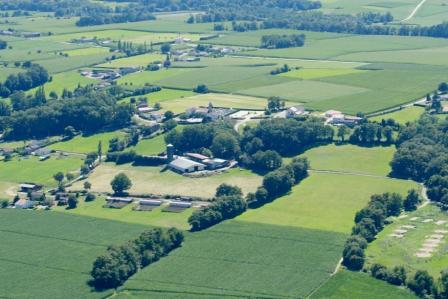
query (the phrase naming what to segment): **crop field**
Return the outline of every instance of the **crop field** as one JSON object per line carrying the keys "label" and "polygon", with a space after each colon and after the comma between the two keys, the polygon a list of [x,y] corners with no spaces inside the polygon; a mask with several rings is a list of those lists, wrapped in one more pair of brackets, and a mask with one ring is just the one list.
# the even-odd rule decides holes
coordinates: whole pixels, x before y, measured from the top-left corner
{"label": "crop field", "polygon": [[[61,96],[64,89],[70,90],[74,90],[78,85],[85,86],[97,82],[96,80],[82,76],[79,72],[75,71],[69,71],[67,72],[59,73],[52,76],[52,81],[44,84],[45,91],[48,96],[52,91],[57,93],[58,96]],[[29,91],[28,93],[33,94],[38,89],[36,88]]]}
{"label": "crop field", "polygon": [[309,80],[326,77],[330,77],[342,75],[355,74],[365,72],[365,70],[353,69],[314,69],[308,68],[310,69],[303,69],[295,70],[280,75],[284,77],[296,78],[300,79]]}
{"label": "crop field", "polygon": [[[117,80],[117,84],[125,85],[142,86],[146,84],[155,84],[164,79],[169,78],[189,71],[191,71],[187,69],[173,68],[165,69],[157,71],[145,71],[131,74],[123,77]],[[158,59],[156,56],[151,59]],[[149,63],[145,62],[145,66]],[[109,64],[103,65],[105,66]],[[138,62],[141,63],[143,62]]]}
{"label": "crop field", "polygon": [[401,124],[404,124],[418,120],[425,110],[423,107],[414,106],[408,107],[407,107],[398,111],[376,116],[368,119],[372,121],[376,121],[380,122],[383,119],[393,119],[397,122]]}
{"label": "crop field", "polygon": [[103,298],[112,292],[93,292],[87,284],[90,277],[89,272],[96,257],[106,251],[107,247],[112,244],[121,244],[130,239],[135,237],[147,227],[125,223],[53,212],[35,211],[8,210],[0,210],[0,237],[2,241],[0,267],[0,287],[3,296],[10,298],[28,298],[32,297],[47,298],[63,298],[69,296],[79,298]]}
{"label": "crop field", "polygon": [[[199,95],[183,98],[166,101],[161,102],[161,106],[163,110],[170,110],[176,113],[180,113],[184,112],[189,108],[193,107],[206,106],[210,103],[212,103],[214,107],[224,107],[240,109],[257,109],[262,110],[266,108],[267,104],[267,99],[264,98],[247,96],[226,94],[208,93],[210,94]],[[288,101],[287,106],[291,104]]]}
{"label": "crop field", "polygon": [[59,55],[49,59],[35,60],[34,62],[39,64],[46,68],[50,73],[59,73],[68,71],[77,70],[80,68],[92,66],[101,63],[105,62],[107,58],[112,55],[106,53],[101,54],[89,55],[80,55],[76,56],[66,57]]}
{"label": "crop field", "polygon": [[[92,184],[92,190],[100,192],[112,192],[110,182],[117,173],[123,172],[130,178],[133,184],[132,188],[128,191],[131,193],[144,194],[166,194],[192,196],[206,197],[213,197],[218,186],[222,183],[232,184],[241,187],[244,193],[255,191],[258,186],[261,185],[262,177],[245,170],[237,168],[232,169],[225,173],[201,178],[189,178],[170,171],[161,172],[161,167],[134,167],[130,165],[123,165],[117,166],[110,163],[104,163],[96,168],[93,173],[89,176],[89,180]],[[82,183],[76,183],[72,188],[78,190],[82,190]]]}
{"label": "crop field", "polygon": [[[124,291],[142,298],[166,298],[179,292],[194,295],[198,298],[212,298],[216,296],[231,296],[237,298],[257,297],[278,298],[303,298],[323,282],[333,270],[339,258],[346,235],[313,230],[241,222],[232,220],[202,232],[188,235],[184,245],[164,259],[134,276],[124,285]],[[135,295],[134,290],[138,291]]]}
{"label": "crop field", "polygon": [[[1,66],[0,69],[0,82],[2,82],[6,80],[9,75],[13,74],[17,74],[24,70],[21,70],[23,69],[12,67],[7,67]],[[1,56],[0,54],[0,58],[1,60]]]}
{"label": "crop field", "polygon": [[157,54],[144,54],[140,55],[113,60],[109,62],[95,66],[98,67],[110,68],[131,67],[145,67],[149,64],[156,61],[163,61],[165,57],[163,55]]}
{"label": "crop field", "polygon": [[363,299],[367,298],[372,299],[385,299],[389,298],[400,299],[417,299],[418,297],[406,290],[396,287],[385,282],[371,277],[367,274],[360,272],[341,271],[331,277],[329,281],[320,288],[309,298],[314,299],[344,299],[348,298],[353,299]]}
{"label": "crop field", "polygon": [[160,135],[153,138],[140,140],[138,144],[134,147],[130,147],[129,150],[134,150],[137,154],[144,155],[156,155],[165,151],[166,149],[166,145],[164,139],[164,135]]}
{"label": "crop field", "polygon": [[103,154],[107,152],[109,145],[109,140],[115,137],[120,137],[124,136],[124,133],[120,131],[115,131],[113,132],[109,132],[97,134],[89,136],[83,136],[79,135],[70,140],[56,143],[48,147],[55,150],[73,153],[80,153],[85,154],[97,151],[100,140],[102,143]]}
{"label": "crop field", "polygon": [[88,48],[84,48],[71,50],[63,51],[63,53],[69,55],[69,57],[72,56],[80,56],[91,55],[100,54],[109,53],[109,49],[108,48],[100,47],[90,47]]}
{"label": "crop field", "polygon": [[[448,262],[448,257],[446,253],[448,249],[448,214],[435,206],[430,205],[408,214],[406,218],[395,219],[393,224],[386,226],[384,230],[377,235],[377,239],[370,244],[366,250],[367,264],[380,263],[389,267],[402,265],[412,272],[418,270],[427,270],[433,277],[439,277],[441,270],[445,269]],[[402,237],[397,237],[397,230],[401,230],[405,231]],[[440,242],[434,239],[436,236],[441,237]],[[433,248],[432,252],[429,248]]]}
{"label": "crop field", "polygon": [[396,149],[392,146],[386,147],[361,147],[353,145],[336,145],[332,144],[330,145],[314,148],[305,152],[303,156],[308,158],[311,163],[311,169],[318,170],[325,170],[350,173],[363,174],[368,175],[387,176],[391,170],[389,163],[392,159]]}
{"label": "crop field", "polygon": [[135,96],[126,98],[120,101],[120,103],[130,103],[131,98],[133,98],[137,99],[141,97],[143,97],[147,98],[149,104],[151,105],[158,102],[161,103],[167,101],[189,97],[196,95],[197,94],[192,91],[181,90],[169,89],[165,89],[165,88],[160,91],[147,94],[140,96]]}
{"label": "crop field", "polygon": [[52,176],[59,171],[65,173],[79,170],[80,166],[82,165],[82,161],[80,158],[70,157],[65,157],[57,155],[52,155],[50,159],[41,162],[37,157],[33,157],[18,159],[16,158],[8,162],[0,162],[0,181],[4,182],[15,183],[31,182],[32,183],[43,184],[48,187],[57,185]]}
{"label": "crop field", "polygon": [[103,206],[106,202],[104,198],[100,197],[94,200],[96,201],[88,202],[80,201],[76,209],[68,210],[63,207],[57,207],[54,209],[58,212],[62,212],[82,216],[88,216],[97,218],[113,220],[127,223],[163,227],[175,227],[186,230],[190,228],[187,221],[194,209],[191,208],[179,213],[163,212],[161,206],[151,211],[134,211],[133,208],[138,204],[130,204],[120,209],[104,208]]}

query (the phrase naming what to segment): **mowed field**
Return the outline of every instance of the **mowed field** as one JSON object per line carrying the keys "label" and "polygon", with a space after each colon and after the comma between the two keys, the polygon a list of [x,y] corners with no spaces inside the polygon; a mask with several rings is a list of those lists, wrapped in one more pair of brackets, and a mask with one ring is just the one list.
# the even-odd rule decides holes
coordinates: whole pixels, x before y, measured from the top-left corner
{"label": "mowed field", "polygon": [[49,148],[55,150],[73,153],[77,153],[86,154],[92,152],[97,152],[99,142],[103,143],[102,144],[102,149],[103,153],[106,153],[108,149],[110,139],[117,137],[123,137],[125,132],[117,131],[112,132],[108,132],[86,136],[79,135],[67,141],[60,142],[50,145]]}
{"label": "mowed field", "polygon": [[398,111],[393,112],[376,116],[369,118],[370,119],[368,120],[381,122],[384,118],[385,120],[389,119],[393,119],[397,122],[401,124],[406,124],[406,123],[415,121],[419,119],[421,115],[426,111],[423,107],[414,106],[410,106],[412,107],[407,107]]}
{"label": "mowed field", "polygon": [[340,271],[327,282],[315,293],[309,298],[314,299],[363,299],[367,298],[372,299],[386,299],[390,298],[399,299],[418,299],[415,295],[409,291],[396,287],[385,282],[371,277],[367,274],[360,272]]}
{"label": "mowed field", "polygon": [[[129,191],[130,193],[145,194],[168,194],[175,195],[196,196],[210,198],[214,196],[216,189],[221,183],[236,185],[242,188],[244,193],[255,191],[258,186],[261,185],[262,177],[255,174],[247,170],[242,170],[238,168],[232,169],[225,173],[201,178],[189,178],[170,171],[166,171],[162,172],[160,167],[136,167],[129,165],[115,165],[111,163],[104,163],[95,169],[88,179],[92,184],[92,190],[99,192],[112,192],[110,183],[114,176],[119,173],[126,173],[133,183],[132,187]],[[77,183],[71,188],[77,190],[82,190],[82,183]]]}
{"label": "mowed field", "polygon": [[[353,165],[348,169],[360,175],[353,175],[326,173],[314,173],[294,188],[290,194],[258,209],[248,211],[235,219],[217,225],[205,231],[188,235],[183,247],[159,263],[142,271],[125,284],[124,288],[118,295],[122,298],[195,298],[216,298],[227,296],[238,298],[256,297],[267,298],[305,298],[311,294],[330,278],[340,258],[343,244],[350,233],[356,211],[364,207],[372,194],[393,191],[404,194],[409,188],[416,187],[415,183],[382,177],[389,172],[388,159],[393,152],[391,148],[358,148],[350,146],[341,146],[340,151],[346,150],[347,155],[331,146],[314,149],[304,154],[309,156],[312,165],[319,164],[324,169],[346,171],[345,165]],[[338,298],[343,298],[347,291],[343,286],[336,290],[334,285],[322,293],[320,298],[326,298],[332,294]],[[363,276],[357,281],[352,281],[357,297],[362,299],[363,287],[366,283]],[[387,284],[374,285],[380,292],[387,292]],[[392,293],[402,295],[398,289],[390,287]],[[328,155],[325,161],[319,162],[321,155]],[[365,166],[376,163],[380,166]],[[363,159],[357,156],[370,156]]]}
{"label": "mowed field", "polygon": [[93,292],[87,283],[90,278],[89,273],[95,258],[106,251],[107,247],[112,244],[122,244],[128,240],[136,237],[148,227],[117,222],[88,217],[77,216],[54,212],[13,210],[13,209],[0,210],[0,237],[2,241],[0,265],[0,287],[2,295],[8,298],[102,298],[112,293],[111,291],[103,292]]}
{"label": "mowed field", "polygon": [[[430,205],[408,214],[406,218],[396,219],[393,224],[386,226],[384,230],[379,233],[376,240],[372,242],[366,250],[367,264],[378,263],[391,267],[399,265],[405,266],[409,271],[413,272],[417,270],[426,270],[434,277],[439,277],[442,270],[446,268],[448,261],[447,250],[448,252],[448,214],[435,206]],[[433,245],[428,243],[438,243],[433,241],[429,241],[433,235],[438,235],[442,236],[441,241],[438,245],[434,247],[434,251],[427,257],[418,257],[417,254],[423,249]],[[398,229],[408,230],[401,239],[391,235]]]}

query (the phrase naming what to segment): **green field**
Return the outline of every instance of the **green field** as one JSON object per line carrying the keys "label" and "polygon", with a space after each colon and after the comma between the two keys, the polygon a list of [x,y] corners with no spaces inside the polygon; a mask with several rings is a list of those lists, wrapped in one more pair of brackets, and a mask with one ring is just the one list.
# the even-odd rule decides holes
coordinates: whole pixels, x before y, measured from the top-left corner
{"label": "green field", "polygon": [[102,64],[96,66],[99,67],[112,68],[129,67],[145,67],[149,64],[156,61],[163,61],[165,58],[165,56],[158,54],[142,54],[144,55],[140,55],[113,60],[109,62]]}
{"label": "green field", "polygon": [[341,75],[354,74],[362,72],[366,72],[364,70],[354,69],[316,69],[309,68],[305,69],[294,70],[280,75],[284,77],[296,78],[300,79],[309,80],[326,77],[330,77],[337,76]]}
{"label": "green field", "polygon": [[160,153],[164,152],[166,149],[166,145],[164,139],[164,135],[160,135],[153,138],[140,140],[138,144],[134,147],[130,147],[129,150],[134,150],[137,154],[144,155],[157,155]]}
{"label": "green field", "polygon": [[109,140],[115,137],[123,137],[124,133],[120,131],[116,131],[112,132],[109,132],[97,134],[89,136],[84,136],[80,135],[76,136],[70,140],[56,143],[50,146],[51,149],[67,152],[75,153],[79,153],[86,154],[92,152],[97,152],[99,142],[102,141],[102,147],[103,153],[107,152],[109,145]]}
{"label": "green field", "polygon": [[368,119],[372,121],[376,121],[380,122],[383,119],[387,120],[388,119],[393,119],[397,122],[401,124],[404,124],[418,120],[425,110],[423,107],[413,106],[411,106],[401,110],[381,115],[375,116],[371,118]]}
{"label": "green field", "polygon": [[[78,87],[78,85],[84,86],[90,84],[96,83],[97,81],[93,79],[87,78],[83,76],[77,71],[68,71],[70,72],[65,72],[53,75],[52,77],[52,81],[44,84],[45,91],[48,96],[52,91],[56,92],[58,96],[61,96],[64,89],[70,90],[71,91]],[[29,91],[30,94],[33,94],[37,88]]]}
{"label": "green field", "polygon": [[57,185],[53,178],[54,174],[60,171],[65,173],[79,170],[82,164],[82,160],[78,157],[69,156],[69,157],[60,156],[55,154],[50,159],[40,162],[38,158],[33,156],[25,159],[25,158],[20,159],[16,158],[8,162],[0,162],[0,181],[4,182],[15,183],[31,182],[32,183],[43,184],[48,187]]}
{"label": "green field", "polygon": [[183,299],[184,294],[200,298],[228,297],[241,298],[303,298],[323,282],[334,269],[339,258],[346,235],[332,232],[249,223],[232,220],[202,232],[188,235],[182,247],[174,252],[168,257],[138,273],[125,284],[123,291],[132,297],[147,298],[169,298],[176,295]]}
{"label": "green field", "polygon": [[80,56],[91,55],[100,54],[109,53],[109,49],[108,48],[100,47],[92,47],[88,48],[84,48],[72,50],[68,50],[63,52],[65,54],[69,55],[69,57],[72,56]]}
{"label": "green field", "polygon": [[138,204],[131,204],[121,209],[105,208],[103,206],[106,202],[104,198],[99,197],[94,202],[85,202],[81,199],[76,209],[67,210],[65,207],[57,207],[54,209],[58,212],[62,212],[75,215],[95,217],[96,218],[106,219],[129,223],[162,227],[175,227],[186,230],[190,228],[187,222],[188,218],[193,211],[193,208],[187,210],[180,213],[162,212],[162,206],[151,211],[135,211],[131,210]]}
{"label": "green field", "polygon": [[372,299],[386,299],[390,298],[399,299],[417,299],[417,297],[410,292],[399,288],[380,280],[375,279],[364,273],[359,272],[341,271],[335,275],[315,293],[309,298],[314,299],[363,299],[367,298]]}
{"label": "green field", "polygon": [[[448,236],[442,237],[442,242],[429,257],[417,257],[416,255],[423,246],[427,238],[432,235],[438,233],[434,231],[440,230],[444,231],[448,230],[448,216],[446,212],[442,212],[435,206],[430,205],[415,212],[409,213],[406,218],[396,219],[393,224],[386,226],[384,230],[377,235],[377,239],[369,245],[366,252],[367,264],[376,263],[380,263],[389,267],[400,265],[405,266],[409,271],[426,270],[435,277],[439,276],[441,270],[446,269],[448,262],[448,257],[446,253],[448,249],[447,240]],[[405,234],[403,238],[399,238],[391,236],[396,229],[402,229],[402,225],[411,225],[416,227],[410,229]],[[429,222],[423,222],[428,219],[433,219]]]}
{"label": "green field", "polygon": [[196,95],[197,94],[192,91],[179,90],[171,89],[165,89],[165,88],[158,92],[155,92],[143,95],[144,96],[134,96],[125,98],[119,102],[122,103],[130,103],[131,98],[133,98],[137,99],[141,97],[143,97],[147,98],[149,104],[151,105],[158,102],[160,103],[171,100],[184,98]]}
{"label": "green field", "polygon": [[[96,168],[90,176],[88,180],[92,183],[92,190],[102,192],[112,192],[110,182],[117,173],[123,172],[133,181],[133,187],[129,190],[131,193],[144,194],[166,194],[192,196],[206,197],[213,197],[218,186],[222,183],[227,183],[241,187],[245,193],[254,191],[261,183],[261,177],[248,171],[237,168],[232,169],[225,173],[201,178],[189,178],[170,171],[161,172],[161,167],[134,167],[130,165],[123,165],[117,166],[110,163],[104,163]],[[82,183],[78,183],[73,186],[73,189],[82,190]]]}
{"label": "green field", "polygon": [[8,298],[103,298],[113,292],[93,292],[86,282],[90,279],[89,272],[96,257],[104,253],[110,244],[121,244],[130,239],[135,237],[147,227],[87,217],[77,216],[54,212],[36,211],[9,210],[0,210],[0,237],[2,241],[0,267],[0,287],[2,295]]}

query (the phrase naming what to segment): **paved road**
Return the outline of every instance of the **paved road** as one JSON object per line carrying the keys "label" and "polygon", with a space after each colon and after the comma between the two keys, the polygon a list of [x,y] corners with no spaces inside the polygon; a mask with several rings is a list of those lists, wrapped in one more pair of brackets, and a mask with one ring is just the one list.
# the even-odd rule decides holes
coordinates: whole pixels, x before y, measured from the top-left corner
{"label": "paved road", "polygon": [[409,20],[413,18],[414,16],[418,11],[421,7],[427,0],[422,0],[414,9],[409,16],[399,22],[404,22]]}

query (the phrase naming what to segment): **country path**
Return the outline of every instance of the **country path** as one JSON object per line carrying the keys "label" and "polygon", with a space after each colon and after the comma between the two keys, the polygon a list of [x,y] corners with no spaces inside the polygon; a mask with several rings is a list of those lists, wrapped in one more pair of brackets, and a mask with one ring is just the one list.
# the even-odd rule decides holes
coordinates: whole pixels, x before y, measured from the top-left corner
{"label": "country path", "polygon": [[418,11],[421,7],[427,0],[422,0],[414,9],[409,16],[399,22],[404,22],[409,20],[413,18],[414,16]]}

